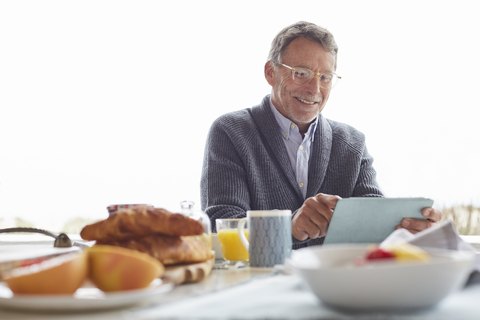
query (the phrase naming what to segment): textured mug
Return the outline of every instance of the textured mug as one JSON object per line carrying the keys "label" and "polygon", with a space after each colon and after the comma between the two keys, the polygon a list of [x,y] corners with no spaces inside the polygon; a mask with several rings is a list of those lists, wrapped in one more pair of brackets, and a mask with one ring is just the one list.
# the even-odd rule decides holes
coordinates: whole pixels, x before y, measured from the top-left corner
{"label": "textured mug", "polygon": [[[286,258],[290,257],[292,249],[291,220],[291,210],[256,210],[254,211],[247,211],[247,218],[243,218],[238,225],[238,233],[241,241],[249,253],[250,267],[270,268],[279,264],[284,264]],[[249,241],[245,238],[244,227],[248,220],[249,237]]]}

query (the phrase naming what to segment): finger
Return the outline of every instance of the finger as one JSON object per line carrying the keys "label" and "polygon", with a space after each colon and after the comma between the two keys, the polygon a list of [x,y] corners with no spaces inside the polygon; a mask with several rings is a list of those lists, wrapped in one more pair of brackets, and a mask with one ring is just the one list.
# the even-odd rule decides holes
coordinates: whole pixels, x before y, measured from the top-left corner
{"label": "finger", "polygon": [[327,229],[320,226],[318,221],[314,222],[305,215],[302,215],[292,221],[292,235],[297,239],[301,241],[308,239],[306,238],[314,239],[318,238],[322,234],[322,229]]}
{"label": "finger", "polygon": [[319,194],[316,195],[315,198],[318,202],[323,204],[330,209],[333,210],[336,204],[341,198],[340,196],[335,195],[331,195],[319,193]]}
{"label": "finger", "polygon": [[429,220],[422,220],[410,218],[404,218],[401,223],[402,227],[407,229],[413,233],[415,233],[424,230],[433,226],[434,224],[435,223]]}
{"label": "finger", "polygon": [[410,222],[402,221],[402,223],[401,224],[396,226],[395,229],[396,230],[400,229],[404,229],[408,231],[413,234],[415,234],[419,232],[419,230],[417,230],[409,228],[410,224],[411,226]]}
{"label": "finger", "polygon": [[294,216],[292,220],[292,234],[297,240],[303,241],[307,239],[310,235],[314,235],[316,231],[311,229],[316,227],[316,225],[312,226],[308,226],[313,223],[311,221],[310,216],[316,214],[316,209],[313,208],[318,205],[316,200],[313,198],[308,198],[300,208]]}
{"label": "finger", "polygon": [[324,230],[327,228],[320,227],[314,222],[310,221],[310,223],[305,224],[304,228],[304,232],[307,234],[310,239],[315,239],[319,237],[320,237],[323,232],[322,230]]}
{"label": "finger", "polygon": [[417,230],[410,229],[405,227],[400,224],[396,226],[395,229],[396,230],[400,229],[404,229],[412,233],[416,233],[419,231]]}
{"label": "finger", "polygon": [[422,215],[426,218],[431,221],[437,222],[437,221],[441,220],[442,216],[442,212],[440,210],[432,208],[426,208],[422,210]]}
{"label": "finger", "polygon": [[333,211],[336,204],[341,198],[341,197],[334,195],[329,195],[319,193],[315,197],[319,205],[317,207],[317,212],[321,214],[328,222],[329,223],[333,214]]}
{"label": "finger", "polygon": [[327,232],[329,225],[333,215],[334,208],[337,202],[341,197],[335,195],[317,194],[315,198],[317,204],[315,207],[317,215],[311,216],[312,223],[314,223],[320,228],[320,233],[314,236],[317,237],[325,236]]}
{"label": "finger", "polygon": [[316,198],[310,198],[305,201],[305,212],[304,217],[306,221],[304,229],[308,234],[311,239],[314,239],[325,234],[331,217],[330,209],[323,204],[317,201]]}
{"label": "finger", "polygon": [[331,216],[330,209],[322,203],[319,202],[316,197],[311,197],[307,199],[292,220],[292,235],[299,240],[306,240],[307,237],[315,239],[326,234],[329,222]]}
{"label": "finger", "polygon": [[292,235],[299,240],[306,240],[307,237],[313,239],[326,235],[327,229],[332,216],[333,210],[337,201],[342,198],[335,196],[323,194],[317,194],[316,196],[306,199],[304,203],[295,216],[292,221]]}
{"label": "finger", "polygon": [[297,239],[301,241],[307,240],[308,238],[309,237],[307,232],[298,226],[298,224],[292,223],[292,236]]}

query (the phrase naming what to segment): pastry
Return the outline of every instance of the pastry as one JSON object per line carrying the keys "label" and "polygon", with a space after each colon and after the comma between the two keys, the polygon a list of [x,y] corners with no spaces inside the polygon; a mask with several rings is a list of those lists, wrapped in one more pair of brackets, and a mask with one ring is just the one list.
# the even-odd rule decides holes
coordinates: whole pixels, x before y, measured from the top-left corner
{"label": "pastry", "polygon": [[84,240],[125,240],[158,233],[174,236],[178,236],[201,235],[204,231],[204,227],[201,222],[190,218],[180,213],[173,213],[165,209],[149,207],[149,206],[140,205],[134,207],[121,210],[106,219],[86,226],[81,230],[80,235]]}
{"label": "pastry", "polygon": [[140,251],[148,254],[151,256],[156,258],[165,265],[169,265],[183,263],[190,263],[206,261],[213,258],[212,252],[208,245],[198,237],[194,236],[179,237],[177,236],[169,236],[161,234],[154,234],[133,239],[125,240],[105,240],[97,241],[96,244],[103,244],[123,247]]}

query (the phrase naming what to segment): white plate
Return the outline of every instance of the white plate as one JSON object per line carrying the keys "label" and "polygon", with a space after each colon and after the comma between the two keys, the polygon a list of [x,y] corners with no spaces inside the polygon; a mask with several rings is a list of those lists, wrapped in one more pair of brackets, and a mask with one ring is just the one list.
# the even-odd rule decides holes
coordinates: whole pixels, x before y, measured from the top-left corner
{"label": "white plate", "polygon": [[22,310],[62,311],[79,311],[121,308],[152,300],[172,290],[174,286],[172,282],[163,281],[160,279],[155,279],[150,286],[144,289],[126,291],[111,293],[105,293],[97,288],[85,286],[78,289],[74,295],[14,295],[8,287],[3,283],[0,284],[0,308]]}

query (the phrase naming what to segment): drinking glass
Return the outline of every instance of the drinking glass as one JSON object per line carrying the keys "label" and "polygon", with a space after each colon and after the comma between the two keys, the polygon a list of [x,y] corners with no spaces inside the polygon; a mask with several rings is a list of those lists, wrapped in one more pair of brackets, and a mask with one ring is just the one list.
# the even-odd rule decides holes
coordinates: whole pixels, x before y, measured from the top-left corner
{"label": "drinking glass", "polygon": [[[249,260],[249,256],[248,252],[245,248],[240,239],[237,228],[238,228],[238,224],[241,219],[216,219],[216,227],[218,239],[220,243],[222,250],[222,255],[224,260],[226,264],[235,264],[240,261],[242,262],[246,262]],[[245,237],[248,238],[248,229],[245,227],[244,232]]]}

